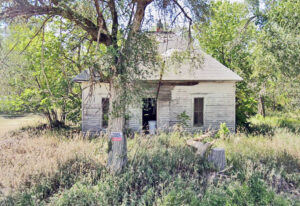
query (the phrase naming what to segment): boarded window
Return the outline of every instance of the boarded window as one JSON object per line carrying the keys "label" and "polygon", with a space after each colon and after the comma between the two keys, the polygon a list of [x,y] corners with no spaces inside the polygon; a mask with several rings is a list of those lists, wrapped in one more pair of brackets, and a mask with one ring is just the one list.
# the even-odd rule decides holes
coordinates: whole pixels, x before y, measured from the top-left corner
{"label": "boarded window", "polygon": [[107,128],[108,126],[108,121],[109,105],[109,98],[102,98],[102,128]]}
{"label": "boarded window", "polygon": [[194,98],[194,126],[202,126],[203,124],[203,119],[204,103],[204,98]]}

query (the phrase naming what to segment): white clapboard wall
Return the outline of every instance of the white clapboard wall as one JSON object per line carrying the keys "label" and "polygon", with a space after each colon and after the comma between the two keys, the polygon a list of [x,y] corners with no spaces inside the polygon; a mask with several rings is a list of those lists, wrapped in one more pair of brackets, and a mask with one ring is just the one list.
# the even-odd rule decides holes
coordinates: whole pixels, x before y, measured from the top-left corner
{"label": "white clapboard wall", "polygon": [[[164,85],[160,87],[157,105],[157,125],[159,129],[168,129],[176,123],[178,122],[177,116],[184,112],[189,115],[188,127],[186,129],[191,131],[196,130],[206,130],[210,128],[218,129],[221,123],[226,123],[228,128],[233,132],[235,129],[235,81],[203,81],[196,85],[190,86],[172,85],[174,86]],[[85,133],[86,131],[95,132],[101,131],[102,119],[102,111],[101,98],[108,98],[108,84],[101,83],[96,84],[92,88],[88,82],[83,82],[82,87],[83,91],[82,96],[82,129]],[[136,131],[141,130],[142,126],[142,105],[134,105],[129,107],[129,120],[126,122],[129,128]],[[193,127],[193,120],[194,98],[198,97],[204,97],[204,124],[200,127]],[[157,90],[157,85],[153,85],[153,88],[149,91],[145,93],[150,97],[154,97]]]}

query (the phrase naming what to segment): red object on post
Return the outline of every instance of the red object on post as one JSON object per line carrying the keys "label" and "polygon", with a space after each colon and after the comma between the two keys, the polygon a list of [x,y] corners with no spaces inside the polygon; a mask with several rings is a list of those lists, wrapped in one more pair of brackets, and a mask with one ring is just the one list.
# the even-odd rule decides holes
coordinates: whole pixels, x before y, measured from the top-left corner
{"label": "red object on post", "polygon": [[123,137],[122,132],[111,132],[111,140],[114,141],[122,141],[122,135]]}

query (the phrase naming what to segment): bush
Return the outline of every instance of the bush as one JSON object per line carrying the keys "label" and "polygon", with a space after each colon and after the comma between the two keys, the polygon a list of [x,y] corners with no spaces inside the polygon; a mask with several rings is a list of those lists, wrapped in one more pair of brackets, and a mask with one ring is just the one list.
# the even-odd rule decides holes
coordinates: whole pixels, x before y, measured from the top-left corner
{"label": "bush", "polygon": [[226,123],[221,123],[220,126],[220,128],[217,134],[216,133],[216,138],[223,138],[227,137],[230,133],[230,131],[227,126]]}

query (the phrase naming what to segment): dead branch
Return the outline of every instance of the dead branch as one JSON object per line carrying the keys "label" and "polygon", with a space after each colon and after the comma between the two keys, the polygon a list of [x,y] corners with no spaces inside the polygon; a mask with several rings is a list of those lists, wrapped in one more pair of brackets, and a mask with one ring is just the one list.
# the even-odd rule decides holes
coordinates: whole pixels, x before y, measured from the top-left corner
{"label": "dead branch", "polygon": [[208,131],[208,132],[200,136],[193,139],[195,141],[201,141],[205,139],[205,138],[212,137],[218,132],[216,131]]}
{"label": "dead branch", "polygon": [[192,139],[188,140],[187,140],[186,144],[189,146],[190,146],[196,149],[197,150],[196,153],[198,155],[201,157],[204,157],[205,155],[211,148],[215,142],[216,141],[214,141],[207,143],[202,143],[198,141],[196,141]]}

